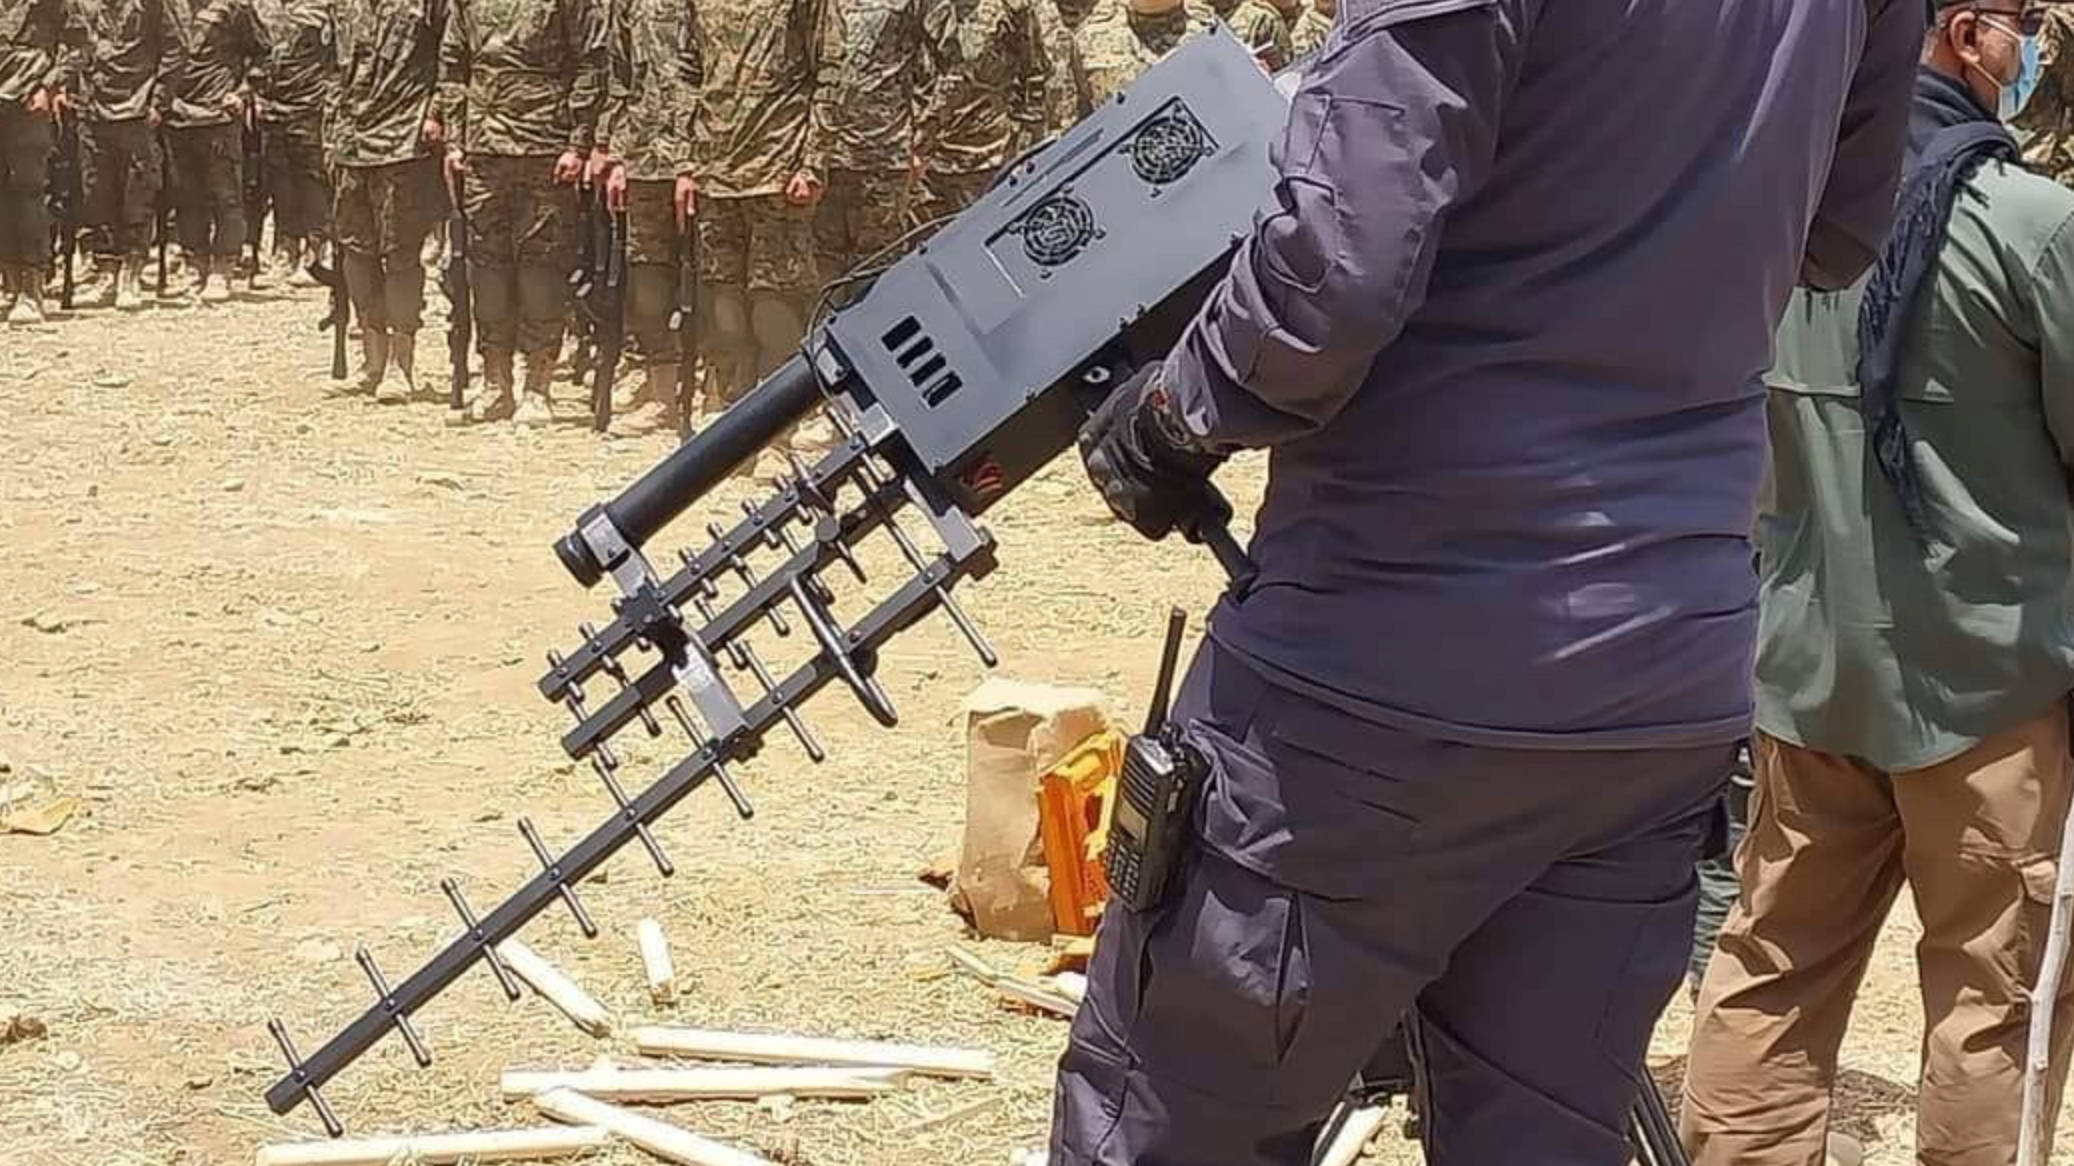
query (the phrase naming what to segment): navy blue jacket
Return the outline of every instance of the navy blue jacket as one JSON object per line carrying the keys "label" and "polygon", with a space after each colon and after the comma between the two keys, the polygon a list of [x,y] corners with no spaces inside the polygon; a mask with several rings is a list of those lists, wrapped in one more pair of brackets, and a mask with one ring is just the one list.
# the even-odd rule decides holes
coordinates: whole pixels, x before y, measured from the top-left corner
{"label": "navy blue jacket", "polygon": [[1270,483],[1251,550],[1262,572],[1256,590],[1213,613],[1213,635],[1281,680],[1388,724],[1467,743],[1593,748],[1712,743],[1748,731],[1756,597],[1748,537],[1766,442],[1760,379],[1783,304],[1796,285],[1840,289],[1869,266],[1888,227],[1925,12],[1920,0],[1342,0],[1338,25],[1301,82],[1277,157],[1279,206],[1265,214],[1167,365],[1166,380],[1185,427],[1207,448],[1272,448]]}

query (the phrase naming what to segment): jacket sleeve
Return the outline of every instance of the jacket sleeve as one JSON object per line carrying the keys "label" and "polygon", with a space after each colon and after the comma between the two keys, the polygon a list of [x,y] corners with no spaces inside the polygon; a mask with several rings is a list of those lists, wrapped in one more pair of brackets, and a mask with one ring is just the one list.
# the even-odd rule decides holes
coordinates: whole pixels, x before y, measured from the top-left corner
{"label": "jacket sleeve", "polygon": [[1924,5],[1918,0],[1874,0],[1863,49],[1846,100],[1833,162],[1809,230],[1801,276],[1802,284],[1817,291],[1838,291],[1853,284],[1875,261],[1891,226],[1916,72],[1926,31]]}
{"label": "jacket sleeve", "polygon": [[1163,378],[1170,415],[1189,444],[1209,453],[1275,445],[1311,433],[1334,419],[1359,387],[1379,351],[1393,341],[1422,303],[1448,210],[1480,188],[1495,153],[1501,106],[1519,69],[1537,0],[1361,0],[1341,6],[1346,30],[1305,74],[1294,97],[1289,123],[1271,158],[1278,172],[1273,199],[1168,361]]}
{"label": "jacket sleeve", "polygon": [[695,0],[686,0],[683,6],[685,15],[680,34],[678,91],[682,96],[681,106],[676,112],[678,133],[673,136],[680,153],[671,163],[677,176],[694,176],[700,154],[698,111],[705,83],[704,34],[699,15],[700,4]]}
{"label": "jacket sleeve", "polygon": [[575,42],[571,47],[568,101],[572,129],[568,149],[586,153],[596,145],[609,145],[609,138],[601,137],[601,118],[608,100],[611,10],[619,8],[608,0],[570,0],[568,12]]}
{"label": "jacket sleeve", "polygon": [[272,32],[260,15],[256,4],[246,0],[242,7],[240,50],[244,53],[243,90],[249,95],[256,95],[272,76],[274,47]]}
{"label": "jacket sleeve", "polygon": [[841,96],[841,74],[845,57],[845,33],[837,0],[807,0],[807,53],[810,97],[808,129],[799,168],[826,176],[825,160],[834,141],[834,129],[837,119],[836,104]]}
{"label": "jacket sleeve", "polygon": [[472,59],[468,29],[470,18],[468,0],[450,0],[441,36],[435,104],[443,129],[444,140],[450,148],[464,148],[467,141],[468,94]]}
{"label": "jacket sleeve", "polygon": [[962,65],[963,58],[957,10],[951,0],[918,0],[916,11],[920,48],[914,55],[911,66],[915,71],[915,81],[911,89],[911,108],[915,130],[914,152],[921,157],[928,157],[933,147],[930,136],[934,98],[945,78]]}
{"label": "jacket sleeve", "polygon": [[2062,465],[2068,469],[2070,489],[2074,489],[2074,216],[2067,217],[2051,237],[2030,275],[2029,290],[2035,322],[2038,352],[2042,412]]}

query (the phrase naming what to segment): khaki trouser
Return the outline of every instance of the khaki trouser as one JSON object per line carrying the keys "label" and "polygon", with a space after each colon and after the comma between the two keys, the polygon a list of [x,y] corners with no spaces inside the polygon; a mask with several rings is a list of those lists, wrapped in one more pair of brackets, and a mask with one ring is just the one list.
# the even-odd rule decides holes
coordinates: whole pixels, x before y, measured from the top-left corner
{"label": "khaki trouser", "polygon": [[[1686,1086],[1683,1134],[1696,1166],[1817,1166],[1822,1163],[1839,1048],[1878,933],[1904,880],[1910,885],[1924,931],[1917,952],[1926,1031],[1917,1108],[1918,1161],[1926,1166],[2008,1166],[2016,1156],[2028,1014],[2026,998],[2046,942],[2059,841],[2073,778],[2066,709],[2059,706],[1936,767],[1890,775],[1850,758],[1801,748],[1759,735],[1757,788],[1737,864],[1743,888],[1701,990]],[[2051,1112],[2056,1114],[2074,1025],[2074,994],[2064,979],[2055,1029]]]}

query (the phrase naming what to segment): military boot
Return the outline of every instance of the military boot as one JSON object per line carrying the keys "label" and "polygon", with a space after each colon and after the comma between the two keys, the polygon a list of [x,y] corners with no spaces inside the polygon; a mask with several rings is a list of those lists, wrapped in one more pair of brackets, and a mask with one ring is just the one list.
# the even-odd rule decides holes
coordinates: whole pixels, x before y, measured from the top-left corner
{"label": "military boot", "polygon": [[514,354],[508,350],[486,350],[483,354],[483,376],[474,388],[459,418],[462,423],[484,423],[509,419],[514,414]]}
{"label": "military boot", "polygon": [[33,268],[14,268],[12,274],[13,289],[15,298],[7,316],[7,323],[16,326],[30,326],[43,324],[46,320],[42,305],[42,280],[40,272]]}
{"label": "military boot", "polygon": [[140,289],[145,261],[143,256],[124,256],[119,265],[116,274],[114,306],[121,311],[138,311],[144,306],[144,300]]}
{"label": "military boot", "polygon": [[202,273],[201,290],[199,296],[201,302],[207,304],[229,303],[232,298],[230,279],[233,261],[221,256],[200,256],[195,259]]}
{"label": "military boot", "polygon": [[291,244],[294,264],[286,279],[287,286],[294,289],[311,289],[320,285],[310,273],[310,267],[322,259],[321,241],[313,236],[305,246],[299,242]]}
{"label": "military boot", "polygon": [[408,402],[415,393],[414,371],[415,333],[397,332],[388,337],[388,366],[375,390],[376,401],[383,404],[400,404]]}
{"label": "military boot", "polygon": [[638,387],[623,395],[615,388],[610,427],[612,434],[623,434],[639,429],[652,427],[659,412],[664,423],[674,424],[677,420],[674,398],[678,366],[674,364],[648,365]]}
{"label": "military boot", "polygon": [[526,354],[525,363],[525,385],[514,416],[515,423],[528,427],[540,427],[550,424],[553,419],[548,390],[555,371],[557,353],[551,349]]}
{"label": "military boot", "polygon": [[360,337],[362,360],[359,377],[354,385],[355,391],[362,393],[375,393],[383,377],[389,353],[389,336],[379,328],[363,328]]}
{"label": "military boot", "polygon": [[85,306],[100,309],[116,308],[119,299],[122,265],[120,260],[96,257],[90,297],[81,297],[76,300]]}

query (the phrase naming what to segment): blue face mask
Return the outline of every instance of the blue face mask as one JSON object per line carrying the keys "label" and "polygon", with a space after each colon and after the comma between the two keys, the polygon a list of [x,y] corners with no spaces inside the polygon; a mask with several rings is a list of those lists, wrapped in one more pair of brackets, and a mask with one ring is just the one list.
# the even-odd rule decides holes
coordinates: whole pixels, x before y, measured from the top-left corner
{"label": "blue face mask", "polygon": [[[2016,77],[2000,87],[1999,114],[2002,120],[2011,121],[2021,114],[2035,92],[2042,78],[2042,64],[2040,43],[2037,37],[2018,34],[2021,42],[2019,70]],[[2013,33],[2017,31],[1994,21],[1987,21],[2004,31]]]}

